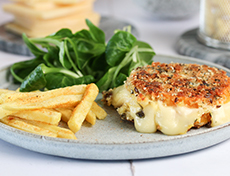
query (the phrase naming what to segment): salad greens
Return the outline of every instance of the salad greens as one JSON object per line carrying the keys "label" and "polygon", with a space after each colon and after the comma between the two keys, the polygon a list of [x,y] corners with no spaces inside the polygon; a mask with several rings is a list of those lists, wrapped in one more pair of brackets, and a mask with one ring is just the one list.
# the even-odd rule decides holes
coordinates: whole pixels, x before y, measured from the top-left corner
{"label": "salad greens", "polygon": [[152,63],[152,58],[155,54],[153,50],[149,44],[137,40],[130,32],[130,28],[126,28],[125,30],[116,30],[114,34],[106,44],[105,40],[105,35],[103,31],[97,27],[87,19],[86,23],[89,29],[88,30],[84,29],[73,34],[71,30],[64,28],[53,34],[42,38],[28,38],[24,33],[22,37],[25,43],[35,57],[31,60],[19,62],[12,65],[10,70],[16,82],[21,83],[20,90],[22,92],[31,91],[41,89],[52,89],[80,84],[96,83],[100,90],[101,91],[116,87],[122,85],[127,76],[130,74],[131,70],[137,67],[146,65]]}

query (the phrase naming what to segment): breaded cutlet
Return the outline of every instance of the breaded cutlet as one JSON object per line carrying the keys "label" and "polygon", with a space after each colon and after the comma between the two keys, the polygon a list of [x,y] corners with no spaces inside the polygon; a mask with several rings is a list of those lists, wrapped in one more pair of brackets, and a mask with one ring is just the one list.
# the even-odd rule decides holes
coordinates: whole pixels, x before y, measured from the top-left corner
{"label": "breaded cutlet", "polygon": [[109,105],[113,105],[121,116],[123,119],[134,121],[135,127],[137,131],[150,133],[158,130],[166,134],[171,135],[184,134],[193,127],[198,128],[205,125],[216,126],[230,121],[230,79],[223,70],[205,65],[174,63],[166,63],[154,62],[150,65],[137,68],[133,70],[123,86],[104,92],[104,101]]}

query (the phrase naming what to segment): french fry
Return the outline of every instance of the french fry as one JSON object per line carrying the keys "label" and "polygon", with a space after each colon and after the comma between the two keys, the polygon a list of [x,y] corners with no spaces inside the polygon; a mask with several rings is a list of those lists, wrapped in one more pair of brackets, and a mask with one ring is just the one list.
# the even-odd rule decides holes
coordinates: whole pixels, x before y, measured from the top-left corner
{"label": "french fry", "polygon": [[0,119],[4,118],[5,117],[14,113],[16,111],[8,110],[4,109],[1,104],[0,106]]}
{"label": "french fry", "polygon": [[24,110],[28,110],[44,108],[51,109],[63,107],[70,107],[75,106],[81,101],[82,97],[82,95],[61,95],[59,96],[53,97],[49,99],[43,100],[43,98],[35,97],[31,98],[33,99],[28,98],[23,100],[23,101],[18,100],[18,99],[12,102],[4,103],[2,104],[2,108],[8,110],[17,111]]}
{"label": "french fry", "polygon": [[[66,122],[66,124],[69,120],[73,111],[73,108],[57,108],[56,110],[62,114],[62,118],[61,116],[62,121]],[[90,124],[95,125],[96,121],[96,117],[95,113],[94,113],[90,110],[86,116],[85,120],[89,122]]]}
{"label": "french fry", "polygon": [[96,115],[97,119],[101,119],[99,120],[105,119],[105,118],[107,115],[106,111],[102,108],[95,102],[93,102],[91,109],[94,114]]}
{"label": "french fry", "polygon": [[2,105],[0,105],[0,119],[5,117],[9,115],[18,116],[18,117],[30,120],[34,120],[48,123],[56,125],[60,122],[62,114],[51,109],[43,109],[27,110],[15,111],[11,110],[7,110],[2,107]]}
{"label": "french fry", "polygon": [[21,119],[17,117],[12,116],[8,116],[6,117],[5,117],[1,119],[0,118],[1,123],[2,121],[3,123],[18,129],[28,132],[41,135],[53,137],[57,137],[57,133],[55,133],[46,129],[41,128],[37,126],[30,124],[29,124],[22,119]]}
{"label": "french fry", "polygon": [[47,123],[55,125],[58,125],[61,119],[62,114],[59,112],[55,111],[51,109],[37,109],[33,110],[28,110],[18,111],[14,113],[10,114],[24,119],[31,120],[33,120]]}
{"label": "french fry", "polygon": [[91,108],[92,105],[97,96],[99,91],[97,86],[95,84],[91,83],[92,84],[87,85],[85,92],[82,99],[79,104],[75,107],[69,121],[68,120],[68,125],[71,130],[75,133],[79,130],[80,130],[82,124],[86,117],[86,116]]}
{"label": "french fry", "polygon": [[73,139],[77,139],[73,132],[71,130],[64,128],[49,124],[41,122],[33,121],[25,121],[28,123],[32,125],[37,126],[43,129],[45,129],[57,134],[57,137],[62,138]]}
{"label": "french fry", "polygon": [[86,86],[87,85],[78,85],[74,86],[68,87],[56,89],[43,92],[38,91],[30,92],[16,92],[16,91],[3,94],[0,95],[0,103],[5,103],[17,101],[24,101],[22,102],[29,101],[32,103],[32,102],[43,101],[56,97],[66,95],[81,95],[85,92]]}
{"label": "french fry", "polygon": [[71,115],[74,108],[56,108],[55,110],[61,113],[62,114],[61,119],[63,121],[67,123],[69,120]]}
{"label": "french fry", "polygon": [[86,116],[85,120],[91,124],[91,125],[95,125],[96,121],[96,115],[91,111],[93,110],[89,110],[88,114]]}
{"label": "french fry", "polygon": [[16,93],[16,92],[11,90],[5,89],[0,89],[0,95],[6,93]]}

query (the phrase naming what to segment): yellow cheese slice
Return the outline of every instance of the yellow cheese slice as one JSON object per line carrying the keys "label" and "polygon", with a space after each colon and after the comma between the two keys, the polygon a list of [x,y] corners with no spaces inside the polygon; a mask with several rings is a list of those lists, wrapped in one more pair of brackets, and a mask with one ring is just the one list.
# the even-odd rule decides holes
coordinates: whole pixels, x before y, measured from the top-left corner
{"label": "yellow cheese slice", "polygon": [[52,9],[41,10],[33,9],[20,3],[16,3],[8,4],[3,5],[3,10],[7,12],[11,13],[16,16],[18,15],[21,16],[33,18],[48,19],[50,19],[64,16],[76,13],[76,12],[84,10],[89,11],[91,11],[93,8],[93,4],[94,0],[87,0],[83,1],[73,5],[64,5],[56,6]]}
{"label": "yellow cheese slice", "polygon": [[35,3],[46,2],[50,2],[60,4],[72,4],[77,3],[82,1],[84,0],[12,0],[10,1],[25,3]]}
{"label": "yellow cheese slice", "polygon": [[48,10],[53,9],[57,7],[57,4],[56,4],[52,2],[36,2],[34,3],[26,2],[24,3],[20,3],[23,5],[33,9],[40,10]]}
{"label": "yellow cheese slice", "polygon": [[52,28],[55,26],[59,27],[62,26],[66,26],[74,24],[79,22],[80,21],[85,21],[86,17],[90,19],[94,17],[92,16],[99,15],[94,12],[90,12],[84,11],[82,13],[78,13],[73,15],[70,15],[63,17],[52,19],[45,20],[39,19],[35,19],[27,18],[19,16],[15,16],[14,19],[14,23],[20,26],[28,29],[33,30],[44,28]]}
{"label": "yellow cheese slice", "polygon": [[[33,37],[31,38],[40,37],[44,37],[51,34],[56,32],[62,28],[69,28],[74,33],[82,29],[87,29],[87,25],[85,23],[85,19],[84,19],[77,21],[73,21],[72,23],[64,24],[63,25],[61,21],[60,24],[62,25],[56,26],[50,27],[50,26],[35,28],[34,28],[31,30],[23,27],[13,22],[11,23],[6,24],[5,27],[8,30],[14,33],[21,35],[22,33],[26,33],[28,37]],[[92,15],[88,17],[89,20],[96,25],[98,25],[100,20],[100,15],[96,13],[92,13]]]}

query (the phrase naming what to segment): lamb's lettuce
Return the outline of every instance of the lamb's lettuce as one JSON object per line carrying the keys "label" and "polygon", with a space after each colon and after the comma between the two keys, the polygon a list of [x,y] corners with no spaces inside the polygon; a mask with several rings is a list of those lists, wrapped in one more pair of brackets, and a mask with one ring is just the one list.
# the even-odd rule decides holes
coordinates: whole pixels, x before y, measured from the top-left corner
{"label": "lamb's lettuce", "polygon": [[89,29],[88,30],[84,29],[73,34],[69,29],[62,29],[53,34],[43,38],[29,38],[23,33],[23,40],[32,53],[34,54],[35,58],[30,60],[16,63],[11,66],[11,73],[15,79],[17,81],[21,83],[20,90],[22,92],[40,89],[52,89],[80,84],[87,84],[92,82],[96,83],[100,90],[101,91],[121,85],[130,73],[132,69],[152,63],[152,58],[155,54],[152,48],[149,44],[137,40],[130,32],[130,30],[117,30],[115,33],[107,43],[105,41],[105,33],[88,20],[85,21]]}

